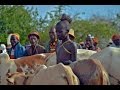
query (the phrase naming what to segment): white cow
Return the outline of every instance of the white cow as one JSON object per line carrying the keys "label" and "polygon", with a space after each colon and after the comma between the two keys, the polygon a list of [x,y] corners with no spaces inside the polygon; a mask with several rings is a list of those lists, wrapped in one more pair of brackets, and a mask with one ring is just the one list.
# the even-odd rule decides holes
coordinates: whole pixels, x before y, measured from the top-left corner
{"label": "white cow", "polygon": [[77,56],[78,60],[88,59],[90,56],[98,52],[95,52],[97,51],[83,49],[77,49]]}
{"label": "white cow", "polygon": [[7,85],[7,81],[6,80],[8,71],[10,73],[15,73],[17,68],[15,64],[11,59],[10,61],[9,55],[6,53],[1,53],[0,56],[0,85]]}
{"label": "white cow", "polygon": [[2,53],[7,53],[6,46],[3,44],[0,45],[0,50],[2,50]]}
{"label": "white cow", "polygon": [[101,51],[97,53],[92,55],[90,58],[92,59],[96,59],[100,60],[103,65],[108,73],[110,77],[109,76],[110,80],[110,82],[113,86],[114,85],[120,84],[120,48],[110,47],[108,47],[106,48]]}
{"label": "white cow", "polygon": [[[90,50],[82,49],[77,49],[77,57],[78,59],[76,60],[80,60],[87,59],[92,55],[98,52]],[[48,58],[48,59],[45,65],[47,66],[51,66],[56,64],[57,63],[56,58],[56,53],[52,53]]]}

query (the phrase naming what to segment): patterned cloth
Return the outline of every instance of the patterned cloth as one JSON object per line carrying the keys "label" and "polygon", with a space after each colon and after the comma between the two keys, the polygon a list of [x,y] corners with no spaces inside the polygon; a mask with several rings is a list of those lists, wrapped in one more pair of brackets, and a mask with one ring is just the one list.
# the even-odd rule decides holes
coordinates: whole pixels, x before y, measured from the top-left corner
{"label": "patterned cloth", "polygon": [[45,47],[47,52],[50,53],[56,52],[56,50],[58,46],[60,43],[60,41],[59,40],[55,40],[54,44],[53,42],[52,44],[50,41],[46,43]]}

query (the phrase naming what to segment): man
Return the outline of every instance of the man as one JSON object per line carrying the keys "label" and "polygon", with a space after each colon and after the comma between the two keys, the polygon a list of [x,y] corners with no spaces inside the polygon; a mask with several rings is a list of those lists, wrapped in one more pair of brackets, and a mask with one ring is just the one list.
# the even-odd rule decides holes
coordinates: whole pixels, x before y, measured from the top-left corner
{"label": "man", "polygon": [[112,37],[112,43],[113,41],[112,45],[109,46],[114,47],[120,48],[120,34],[114,34]]}
{"label": "man", "polygon": [[91,35],[90,33],[89,35],[87,35],[85,43],[85,48],[89,50],[97,51],[98,52],[102,50],[97,46],[98,44],[98,39],[96,37],[92,36]]}
{"label": "man", "polygon": [[85,41],[85,48],[89,50],[95,50],[95,47],[93,43],[93,39],[94,37],[90,35],[92,34],[88,34]]}
{"label": "man", "polygon": [[35,55],[36,54],[45,53],[46,52],[44,47],[38,44],[38,41],[40,37],[39,38],[39,33],[37,32],[33,32],[29,34],[28,37],[29,40],[31,45],[28,45],[30,46],[26,48],[26,52],[25,55],[28,56]]}
{"label": "man", "polygon": [[74,41],[75,37],[73,28],[72,30],[71,28],[68,34],[69,34],[70,41],[71,40],[77,45],[77,49],[82,49],[82,46],[79,44],[75,42]]}
{"label": "man", "polygon": [[69,32],[70,28],[71,19],[66,17],[68,16],[66,15],[65,17],[65,14],[63,14],[61,20],[62,21],[59,21],[56,25],[56,30],[57,36],[59,40],[63,40],[62,41],[61,45],[57,48],[57,53],[56,51],[57,57],[57,63],[61,63],[60,62],[66,65],[68,65],[73,62],[76,61],[77,53],[77,48],[74,42],[70,40],[68,32]]}
{"label": "man", "polygon": [[20,44],[20,38],[19,34],[16,33],[12,34],[10,39],[11,45],[13,47],[9,48],[8,53],[10,57],[10,59],[16,59],[24,56],[25,52],[25,47]]}
{"label": "man", "polygon": [[57,46],[60,42],[57,38],[56,30],[55,27],[51,27],[50,32],[49,30],[49,35],[50,39],[48,43],[47,41],[45,48],[46,46],[46,51],[49,53],[57,52],[56,51]]}
{"label": "man", "polygon": [[82,49],[87,49],[85,47],[85,43],[84,42],[80,42],[80,47],[81,45]]}

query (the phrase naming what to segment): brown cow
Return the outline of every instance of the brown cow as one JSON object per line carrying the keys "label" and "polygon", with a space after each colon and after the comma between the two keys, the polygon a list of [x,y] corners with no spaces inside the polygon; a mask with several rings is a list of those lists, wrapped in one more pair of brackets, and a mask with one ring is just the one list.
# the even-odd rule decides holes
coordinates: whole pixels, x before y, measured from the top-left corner
{"label": "brown cow", "polygon": [[75,62],[74,62],[70,65],[74,73],[79,79],[81,84],[84,85],[109,85],[110,84],[109,81],[108,75],[106,71],[99,60],[93,59],[86,59],[82,60],[79,60]]}
{"label": "brown cow", "polygon": [[[46,62],[51,55],[53,53],[44,53],[42,54],[38,54],[30,56],[23,57],[16,59],[14,59],[14,61],[17,67],[17,71],[19,72],[23,72],[22,68],[26,68],[27,67],[31,69],[35,70],[35,69],[37,65],[41,65],[46,64]],[[12,58],[11,60],[13,60]]]}

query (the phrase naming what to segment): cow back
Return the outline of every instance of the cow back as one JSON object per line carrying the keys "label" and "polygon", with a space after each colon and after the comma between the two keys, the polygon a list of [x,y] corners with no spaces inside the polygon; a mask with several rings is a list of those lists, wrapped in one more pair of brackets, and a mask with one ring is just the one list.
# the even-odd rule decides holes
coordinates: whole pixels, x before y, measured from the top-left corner
{"label": "cow back", "polygon": [[78,59],[76,60],[80,60],[87,59],[92,55],[98,52],[95,52],[97,51],[83,49],[77,49],[77,57]]}
{"label": "cow back", "polygon": [[[109,84],[109,80],[107,74],[107,73],[102,65],[101,65],[100,61],[96,60],[88,59],[90,60],[87,59],[83,59],[85,60],[79,60],[75,62],[70,65],[72,69],[75,74],[79,79],[80,80],[80,84],[85,85],[108,85]],[[107,77],[104,76],[103,72],[104,72]]]}
{"label": "cow back", "polygon": [[42,53],[44,54],[38,54],[30,56],[22,57],[14,60],[15,64],[17,65],[19,73],[20,72],[22,72],[21,67],[23,67],[23,69],[26,65],[30,68],[35,70],[37,65],[42,65],[46,63],[47,57],[51,54],[47,53]]}
{"label": "cow back", "polygon": [[[32,85],[76,85],[74,84],[78,85],[79,84],[77,80],[78,80],[76,76],[75,77],[74,73],[71,73],[72,71],[70,67],[69,68],[67,67],[65,68],[63,64],[61,64],[61,63],[56,65],[50,66],[45,69],[40,70],[33,78],[31,84]],[[74,81],[73,79],[74,76]]]}
{"label": "cow back", "polygon": [[119,72],[120,66],[119,68],[120,62],[120,48],[110,47],[108,47],[99,52],[91,56],[90,58],[94,58],[100,60],[100,61],[105,68],[109,75],[110,81],[110,82],[112,85],[116,85],[119,84],[120,85],[119,81],[120,83],[120,70]]}

